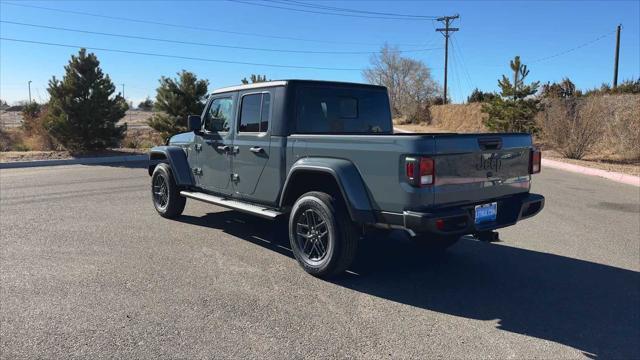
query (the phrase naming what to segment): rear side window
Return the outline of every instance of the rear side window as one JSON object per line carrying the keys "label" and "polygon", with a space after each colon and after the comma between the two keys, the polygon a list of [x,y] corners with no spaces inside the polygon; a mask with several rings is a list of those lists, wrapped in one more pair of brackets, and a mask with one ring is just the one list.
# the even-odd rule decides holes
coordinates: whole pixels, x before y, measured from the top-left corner
{"label": "rear side window", "polygon": [[388,98],[384,91],[363,89],[306,87],[298,90],[296,104],[296,133],[364,133],[391,132],[391,122]]}
{"label": "rear side window", "polygon": [[241,106],[240,119],[238,128],[239,132],[265,132],[268,130],[271,102],[271,97],[269,93],[262,93],[258,94],[251,94],[243,96]]}
{"label": "rear side window", "polygon": [[233,105],[233,101],[231,97],[226,98],[219,98],[212,101],[205,118],[205,129],[209,131],[220,132],[229,132],[232,117]]}

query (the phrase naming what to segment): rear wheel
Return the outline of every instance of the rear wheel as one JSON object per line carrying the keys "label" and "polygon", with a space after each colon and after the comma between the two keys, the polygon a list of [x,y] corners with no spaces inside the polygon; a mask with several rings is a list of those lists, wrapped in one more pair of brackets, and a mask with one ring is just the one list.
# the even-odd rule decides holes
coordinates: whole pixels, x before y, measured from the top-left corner
{"label": "rear wheel", "polygon": [[304,270],[310,274],[319,277],[329,277],[343,272],[352,262],[355,256],[359,235],[342,201],[328,194],[321,192],[308,192],[300,197],[293,206],[289,220],[289,236],[292,249],[295,257]]}
{"label": "rear wheel", "polygon": [[461,237],[460,235],[454,236],[421,235],[417,235],[411,238],[416,245],[425,250],[435,252],[440,251],[444,251],[458,242]]}
{"label": "rear wheel", "polygon": [[152,177],[152,185],[151,190],[153,203],[156,210],[160,215],[166,218],[174,218],[180,216],[184,209],[187,199],[179,195],[179,189],[171,173],[171,169],[167,164],[161,163],[155,167]]}

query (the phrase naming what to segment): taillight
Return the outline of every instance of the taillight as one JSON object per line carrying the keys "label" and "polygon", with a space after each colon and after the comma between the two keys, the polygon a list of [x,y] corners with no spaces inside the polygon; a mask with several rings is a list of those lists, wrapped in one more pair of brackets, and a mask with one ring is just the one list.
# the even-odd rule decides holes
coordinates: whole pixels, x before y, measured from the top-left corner
{"label": "taillight", "polygon": [[407,179],[410,184],[417,187],[433,184],[435,179],[435,168],[433,159],[426,157],[407,157],[406,159],[405,168]]}
{"label": "taillight", "polygon": [[529,173],[532,174],[540,173],[541,169],[541,151],[536,149],[532,150],[531,149],[530,160],[529,169]]}

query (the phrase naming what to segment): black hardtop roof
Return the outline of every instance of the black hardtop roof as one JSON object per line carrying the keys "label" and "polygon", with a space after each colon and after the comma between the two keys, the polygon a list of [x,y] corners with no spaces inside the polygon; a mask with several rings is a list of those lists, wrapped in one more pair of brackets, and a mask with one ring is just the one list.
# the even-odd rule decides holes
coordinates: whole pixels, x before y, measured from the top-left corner
{"label": "black hardtop roof", "polygon": [[212,94],[214,94],[252,89],[256,89],[283,86],[297,86],[301,85],[316,86],[353,87],[364,88],[371,88],[381,90],[385,90],[387,89],[383,86],[371,84],[346,82],[319,80],[287,79],[289,80],[273,80],[265,82],[238,85],[220,88],[213,91]]}

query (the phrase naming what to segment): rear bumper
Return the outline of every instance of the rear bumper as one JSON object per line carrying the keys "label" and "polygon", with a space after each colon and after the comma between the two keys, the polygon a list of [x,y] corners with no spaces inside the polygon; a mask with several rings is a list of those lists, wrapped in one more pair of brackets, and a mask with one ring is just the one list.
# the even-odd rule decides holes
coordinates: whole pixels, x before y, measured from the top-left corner
{"label": "rear bumper", "polygon": [[475,225],[475,204],[468,204],[455,207],[444,208],[426,212],[422,211],[405,211],[401,214],[387,213],[382,214],[385,223],[405,228],[417,234],[426,233],[440,235],[461,235],[493,230],[513,225],[519,221],[536,215],[543,209],[545,198],[541,195],[528,193],[483,202],[497,202],[498,211],[496,220]]}

